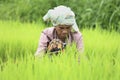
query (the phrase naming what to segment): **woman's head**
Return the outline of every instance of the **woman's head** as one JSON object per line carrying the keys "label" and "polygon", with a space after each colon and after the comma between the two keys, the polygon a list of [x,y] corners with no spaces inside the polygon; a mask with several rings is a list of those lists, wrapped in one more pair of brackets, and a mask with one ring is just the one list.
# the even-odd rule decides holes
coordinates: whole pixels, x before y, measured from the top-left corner
{"label": "woman's head", "polygon": [[54,27],[57,27],[61,25],[71,25],[71,26],[74,31],[79,31],[78,27],[76,23],[75,16],[74,12],[68,7],[64,6],[59,6],[57,7],[53,8],[55,9],[50,9],[44,17],[43,16],[44,21],[51,21]]}
{"label": "woman's head", "polygon": [[68,36],[71,30],[72,26],[73,25],[57,25],[55,28],[58,36],[59,38],[64,39]]}

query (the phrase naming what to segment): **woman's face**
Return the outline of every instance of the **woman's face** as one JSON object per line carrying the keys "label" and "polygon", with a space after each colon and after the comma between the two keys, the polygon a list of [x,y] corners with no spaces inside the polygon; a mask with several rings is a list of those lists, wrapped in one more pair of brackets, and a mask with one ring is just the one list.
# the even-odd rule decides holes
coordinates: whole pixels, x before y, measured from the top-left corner
{"label": "woman's face", "polygon": [[55,28],[57,32],[58,37],[62,39],[66,38],[70,32],[72,27],[72,25],[57,25]]}

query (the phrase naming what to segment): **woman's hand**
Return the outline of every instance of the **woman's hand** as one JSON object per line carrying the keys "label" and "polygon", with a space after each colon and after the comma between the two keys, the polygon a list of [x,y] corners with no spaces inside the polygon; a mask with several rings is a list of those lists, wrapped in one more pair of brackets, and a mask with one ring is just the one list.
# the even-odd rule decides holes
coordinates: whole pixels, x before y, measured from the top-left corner
{"label": "woman's hand", "polygon": [[53,39],[48,45],[47,51],[50,52],[54,53],[58,53],[59,51],[63,50],[63,42],[61,40],[57,39]]}

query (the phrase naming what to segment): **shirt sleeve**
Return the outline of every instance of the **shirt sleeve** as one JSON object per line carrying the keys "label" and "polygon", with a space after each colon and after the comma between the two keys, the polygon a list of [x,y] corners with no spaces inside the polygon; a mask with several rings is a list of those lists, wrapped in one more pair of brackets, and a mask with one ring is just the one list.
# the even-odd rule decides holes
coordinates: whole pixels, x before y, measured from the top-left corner
{"label": "shirt sleeve", "polygon": [[78,40],[77,43],[77,48],[82,54],[84,50],[83,39],[82,35],[81,35]]}
{"label": "shirt sleeve", "polygon": [[83,37],[81,33],[79,31],[75,36],[75,40],[77,48],[80,53],[83,53],[84,49],[83,41]]}
{"label": "shirt sleeve", "polygon": [[46,34],[42,32],[39,40],[39,44],[37,50],[35,54],[36,57],[41,57],[45,54],[47,47],[47,42],[49,41]]}
{"label": "shirt sleeve", "polygon": [[80,54],[78,56],[78,63],[80,63],[80,58],[81,54],[85,51],[84,50],[83,37],[81,33],[78,33],[76,37],[76,43],[78,51]]}

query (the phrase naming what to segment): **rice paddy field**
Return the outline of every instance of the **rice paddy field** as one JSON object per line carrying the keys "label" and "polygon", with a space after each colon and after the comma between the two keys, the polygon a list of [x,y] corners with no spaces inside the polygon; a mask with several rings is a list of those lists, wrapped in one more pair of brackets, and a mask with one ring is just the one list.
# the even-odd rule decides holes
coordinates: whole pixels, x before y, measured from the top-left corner
{"label": "rice paddy field", "polygon": [[41,31],[45,28],[45,25],[41,23],[21,23],[18,21],[0,21],[0,80],[119,80],[120,78],[120,34],[114,31],[109,32],[105,30],[101,30],[100,28],[92,29],[87,29],[79,30],[82,32],[84,44],[84,51],[80,56],[80,62],[78,62],[78,55],[75,56],[76,50],[75,45],[71,46],[68,46],[64,53],[57,56],[53,56],[51,60],[47,54],[45,57],[39,59],[34,57],[34,54],[38,46],[38,43],[40,36]]}

